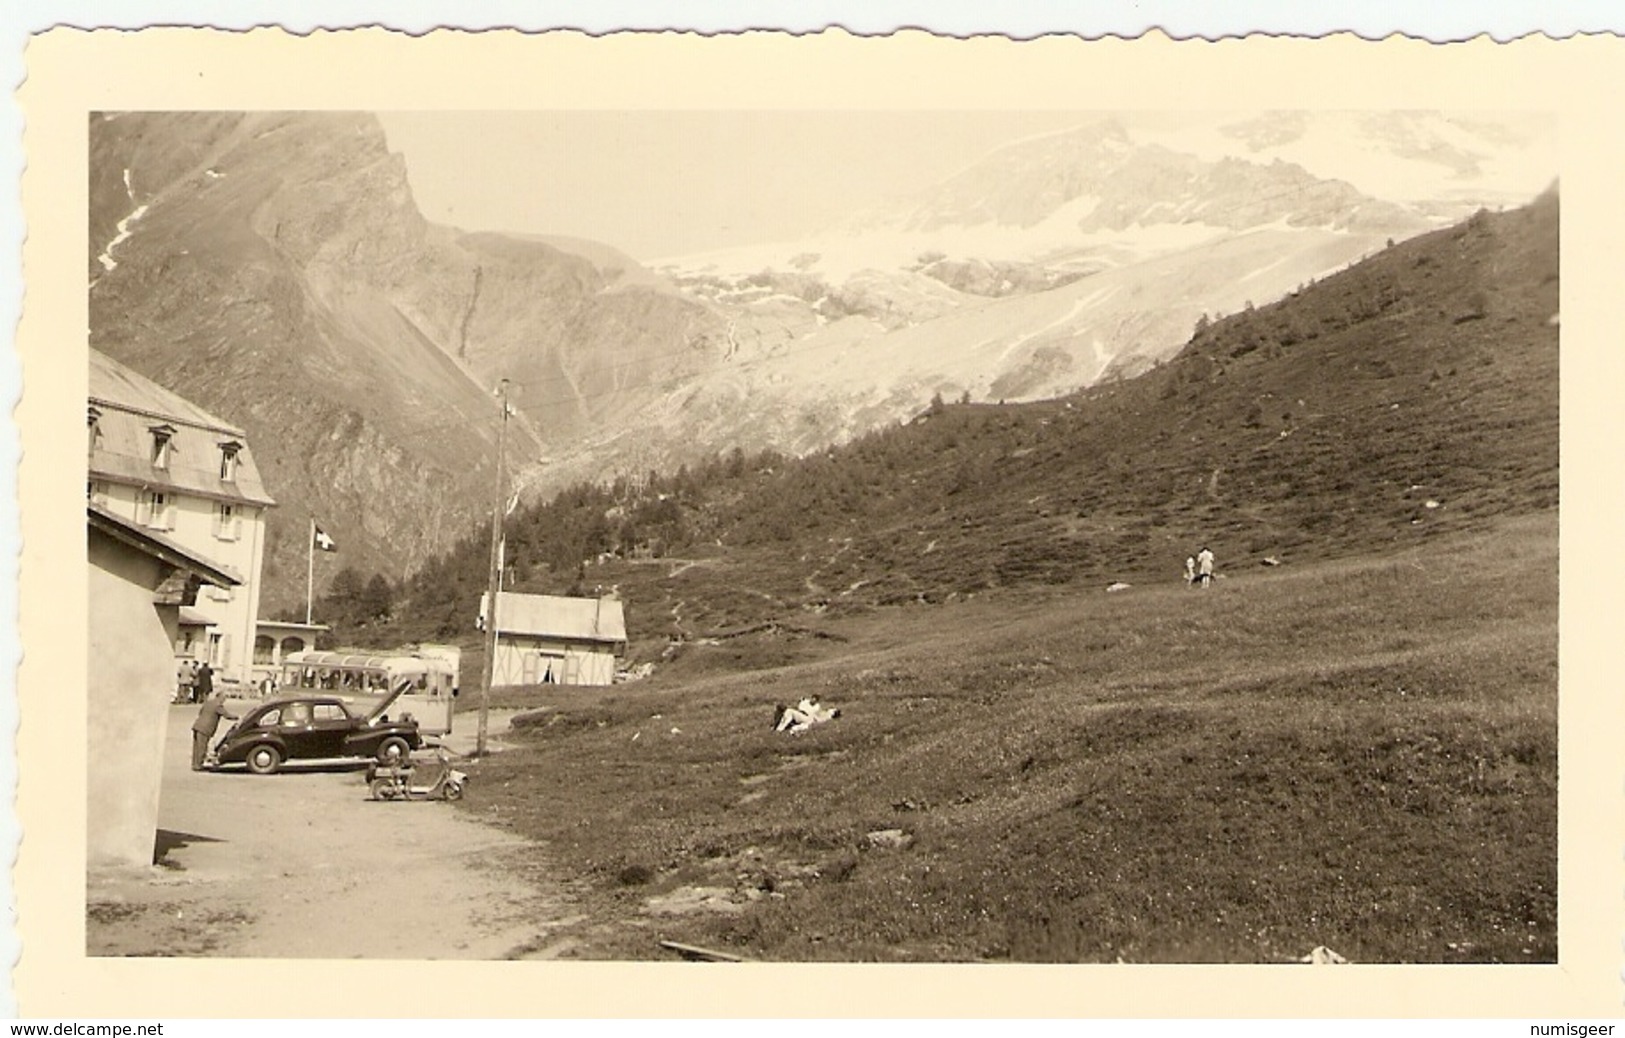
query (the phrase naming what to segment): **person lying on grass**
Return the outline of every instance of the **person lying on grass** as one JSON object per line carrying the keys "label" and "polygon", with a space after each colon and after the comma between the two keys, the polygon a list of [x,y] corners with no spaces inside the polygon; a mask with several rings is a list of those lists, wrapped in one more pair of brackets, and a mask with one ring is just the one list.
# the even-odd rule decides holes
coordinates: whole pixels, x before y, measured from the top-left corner
{"label": "person lying on grass", "polygon": [[840,708],[826,708],[821,705],[816,695],[805,697],[794,707],[783,704],[777,705],[774,721],[774,731],[797,733],[810,727],[839,717],[841,713]]}

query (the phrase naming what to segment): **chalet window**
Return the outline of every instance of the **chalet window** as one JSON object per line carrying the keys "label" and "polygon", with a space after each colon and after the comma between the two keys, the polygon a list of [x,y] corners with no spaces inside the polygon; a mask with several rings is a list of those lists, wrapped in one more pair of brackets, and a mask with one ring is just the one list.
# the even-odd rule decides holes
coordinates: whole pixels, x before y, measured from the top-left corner
{"label": "chalet window", "polygon": [[236,505],[230,503],[220,502],[215,505],[213,530],[215,538],[226,541],[234,541],[239,539],[241,531],[241,516]]}
{"label": "chalet window", "polygon": [[140,491],[137,502],[136,523],[160,530],[172,530],[174,526],[174,504],[167,494],[161,491]]}
{"label": "chalet window", "polygon": [[101,415],[100,409],[94,406],[89,406],[87,415],[88,425],[88,453],[94,453],[102,436],[99,426],[99,422]]}
{"label": "chalet window", "polygon": [[171,426],[165,425],[151,427],[152,444],[151,463],[153,468],[161,470],[168,470],[170,458],[174,448],[173,441],[176,430]]}
{"label": "chalet window", "polygon": [[106,507],[108,500],[108,488],[106,483],[92,480],[87,482],[87,497],[90,502],[102,507]]}
{"label": "chalet window", "polygon": [[238,454],[242,446],[239,442],[228,441],[220,444],[221,457],[219,477],[222,481],[234,481],[238,460]]}

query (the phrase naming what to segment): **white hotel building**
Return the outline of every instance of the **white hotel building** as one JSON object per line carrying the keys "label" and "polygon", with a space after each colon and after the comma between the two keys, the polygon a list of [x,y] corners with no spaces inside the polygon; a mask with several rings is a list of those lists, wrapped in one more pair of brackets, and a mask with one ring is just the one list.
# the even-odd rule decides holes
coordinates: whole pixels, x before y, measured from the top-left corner
{"label": "white hotel building", "polygon": [[117,516],[163,535],[243,580],[238,587],[203,586],[193,606],[182,607],[175,650],[177,658],[207,660],[221,677],[249,682],[257,630],[266,511],[275,504],[266,491],[241,431],[94,349],[90,353],[88,404],[88,495],[91,501]]}

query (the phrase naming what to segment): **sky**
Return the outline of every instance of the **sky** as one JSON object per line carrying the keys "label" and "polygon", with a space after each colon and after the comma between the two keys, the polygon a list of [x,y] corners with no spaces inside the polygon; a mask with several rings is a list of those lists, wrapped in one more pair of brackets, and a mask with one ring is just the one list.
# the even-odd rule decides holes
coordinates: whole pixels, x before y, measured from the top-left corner
{"label": "sky", "polygon": [[1084,125],[1100,116],[1082,112],[692,112],[523,112],[379,113],[391,150],[403,153],[416,202],[427,219],[467,229],[577,236],[611,244],[644,261],[737,245],[791,239],[820,229],[857,210],[938,182],[1010,140]]}
{"label": "sky", "polygon": [[[571,111],[550,112],[379,112],[391,150],[403,154],[416,203],[428,220],[469,230],[581,237],[612,245],[645,263],[742,246],[802,240],[868,208],[905,201],[1010,143],[1115,119],[1141,144],[1158,143],[1211,160],[1238,152],[1243,143],[1219,128],[1244,120],[1297,128],[1289,139],[1277,139],[1268,152],[1245,152],[1251,162],[1283,157],[1320,176],[1340,178],[1379,198],[1411,201],[1462,193],[1485,200],[1528,200],[1556,174],[1553,127],[1538,114],[1321,112],[1304,122],[1301,113],[1010,111]],[[1479,156],[1478,168],[1467,176],[1449,161],[1462,147]],[[1501,144],[1466,129],[1487,120],[1510,132]]]}

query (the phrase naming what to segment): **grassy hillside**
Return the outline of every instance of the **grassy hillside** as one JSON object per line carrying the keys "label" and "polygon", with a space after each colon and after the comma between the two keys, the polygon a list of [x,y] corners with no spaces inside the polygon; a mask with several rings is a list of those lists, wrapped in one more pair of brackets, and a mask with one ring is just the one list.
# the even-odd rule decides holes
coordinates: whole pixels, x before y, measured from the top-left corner
{"label": "grassy hillside", "polygon": [[[544,842],[537,869],[573,878],[588,919],[575,934],[580,955],[649,958],[667,938],[764,958],[806,960],[1283,961],[1323,943],[1356,961],[1554,962],[1556,953],[1556,521],[1551,513],[1372,557],[1238,573],[1206,591],[1170,586],[1116,593],[1053,590],[831,621],[821,638],[775,633],[803,662],[747,675],[660,670],[652,680],[606,689],[509,690],[506,702],[543,707],[512,748],[475,765],[467,809]],[[773,704],[813,692],[844,711],[842,718],[797,737],[770,732]],[[900,829],[905,848],[874,847],[868,833]]]}
{"label": "grassy hillside", "polygon": [[[544,841],[535,868],[579,879],[581,955],[656,956],[661,937],[777,960],[1288,961],[1323,943],[1356,961],[1553,962],[1556,954],[1557,436],[1557,203],[1555,197],[1406,243],[1276,304],[1204,324],[1179,358],[1142,376],[1056,402],[1017,407],[934,404],[913,423],[801,461],[734,455],[696,472],[574,492],[517,519],[509,534],[519,587],[620,585],[638,658],[660,662],[651,679],[608,689],[511,689],[499,701],[535,709],[515,748],[477,764],[467,809]],[[813,692],[845,714],[800,737],[770,732],[773,705]],[[1182,559],[1204,541],[1218,553],[1220,580],[1204,592],[1179,581]],[[471,594],[482,581],[477,553],[441,560],[440,586]],[[634,544],[661,556],[580,562]]]}
{"label": "grassy hillside", "polygon": [[[1178,358],[1143,375],[1052,402],[1005,406],[948,403],[924,409],[915,421],[803,459],[729,454],[695,470],[574,490],[508,521],[510,587],[552,591],[618,586],[627,606],[635,659],[669,659],[668,638],[715,657],[703,641],[768,624],[815,627],[831,617],[889,605],[942,603],[1009,589],[1177,582],[1183,560],[1205,541],[1225,572],[1403,550],[1507,516],[1555,508],[1558,484],[1558,206],[1555,194],[1524,210],[1490,215],[1397,246],[1281,301],[1205,324]],[[485,578],[484,538],[478,535],[427,568],[405,597],[397,624],[374,637],[403,639],[466,636]],[[739,666],[783,661],[779,648],[728,637],[725,653]]]}

